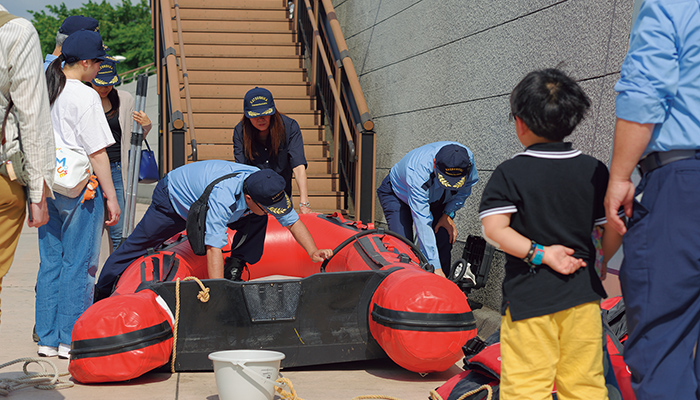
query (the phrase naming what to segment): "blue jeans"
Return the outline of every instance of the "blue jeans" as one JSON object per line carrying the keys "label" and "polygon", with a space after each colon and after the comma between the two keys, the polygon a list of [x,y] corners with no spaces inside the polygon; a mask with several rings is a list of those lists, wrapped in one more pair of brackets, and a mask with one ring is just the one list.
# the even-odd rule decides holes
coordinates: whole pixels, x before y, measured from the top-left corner
{"label": "blue jeans", "polygon": [[47,224],[39,228],[40,267],[37,278],[35,315],[36,319],[36,328],[40,345],[57,347],[59,343],[70,344],[73,326],[81,314],[92,304],[94,279],[98,267],[101,236],[104,220],[104,203],[101,190],[99,186],[95,198],[81,203],[82,194],[76,198],[71,198],[55,193],[55,199],[47,199],[49,220]]}
{"label": "blue jeans", "polygon": [[[121,162],[112,162],[110,164],[112,176],[112,180],[115,188],[118,204],[123,216],[125,216],[125,195],[122,174]],[[108,227],[109,232],[112,243],[112,251],[116,250],[120,243],[121,243],[123,231],[123,223],[124,219],[120,218],[116,225]]]}

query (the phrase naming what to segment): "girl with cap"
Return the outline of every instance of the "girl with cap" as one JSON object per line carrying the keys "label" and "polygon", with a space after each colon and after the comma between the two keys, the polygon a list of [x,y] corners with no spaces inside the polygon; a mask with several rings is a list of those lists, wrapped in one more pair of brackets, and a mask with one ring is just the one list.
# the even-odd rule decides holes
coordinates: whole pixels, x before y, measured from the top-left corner
{"label": "girl with cap", "polygon": [[[119,84],[121,80],[116,71],[116,62],[108,59],[102,63],[96,77],[88,84],[99,94],[102,106],[115,143],[106,149],[110,164],[112,178],[115,188],[120,209],[124,209],[125,201],[124,188],[128,159],[128,152],[130,148],[130,140],[131,118],[142,126],[144,138],[152,128],[151,121],[144,111],[134,111],[134,98],[126,91],[114,89],[114,86]],[[123,220],[121,218],[115,225],[108,227],[112,246],[111,251],[115,250],[121,241],[122,237]]]}
{"label": "girl with cap", "polygon": [[47,202],[50,221],[39,229],[40,266],[37,278],[36,293],[36,330],[39,337],[39,355],[69,358],[72,329],[76,319],[92,304],[94,276],[97,271],[102,227],[105,222],[105,202],[107,211],[106,224],[112,226],[119,220],[120,210],[111,176],[109,161],[105,148],[114,142],[97,94],[81,82],[93,80],[106,56],[100,35],[93,31],[81,30],[69,36],[62,46],[61,54],[49,67],[46,72],[54,136],[57,147],[67,147],[86,155],[99,182],[94,199],[89,199],[85,194],[86,188],[75,199],[55,192]]}
{"label": "girl with cap", "polygon": [[257,87],[248,91],[244,98],[244,116],[234,129],[233,140],[235,162],[256,166],[261,169],[272,169],[283,177],[286,183],[285,191],[290,198],[292,194],[291,178],[293,172],[299,190],[300,202],[300,213],[311,213],[308,191],[306,171],[307,163],[304,152],[303,138],[298,124],[295,120],[277,112],[271,92],[264,88]]}

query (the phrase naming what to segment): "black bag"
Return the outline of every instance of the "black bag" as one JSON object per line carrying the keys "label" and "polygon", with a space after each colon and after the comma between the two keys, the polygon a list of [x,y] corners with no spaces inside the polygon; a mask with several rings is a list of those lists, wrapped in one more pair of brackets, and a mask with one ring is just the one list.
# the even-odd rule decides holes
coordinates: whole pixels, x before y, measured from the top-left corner
{"label": "black bag", "polygon": [[208,201],[210,194],[216,184],[225,179],[237,176],[240,173],[232,173],[221,177],[209,184],[202,195],[190,206],[187,218],[186,227],[187,237],[194,254],[202,256],[206,254],[205,236],[206,222],[206,216],[209,208]]}

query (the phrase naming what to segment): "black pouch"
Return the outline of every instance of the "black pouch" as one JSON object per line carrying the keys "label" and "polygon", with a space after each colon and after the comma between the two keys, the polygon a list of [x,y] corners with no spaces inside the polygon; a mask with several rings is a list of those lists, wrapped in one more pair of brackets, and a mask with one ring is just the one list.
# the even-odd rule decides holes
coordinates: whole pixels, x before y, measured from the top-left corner
{"label": "black pouch", "polygon": [[225,179],[237,176],[240,173],[233,173],[221,177],[209,184],[202,195],[189,207],[186,225],[187,238],[194,253],[200,256],[206,255],[205,235],[206,223],[206,216],[209,208],[208,201],[210,194],[216,184]]}

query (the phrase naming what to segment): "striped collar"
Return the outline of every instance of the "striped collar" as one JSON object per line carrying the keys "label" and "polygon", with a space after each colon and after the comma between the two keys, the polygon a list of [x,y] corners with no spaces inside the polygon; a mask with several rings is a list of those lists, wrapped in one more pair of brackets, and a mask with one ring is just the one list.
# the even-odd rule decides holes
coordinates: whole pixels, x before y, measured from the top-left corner
{"label": "striped collar", "polygon": [[524,152],[518,153],[513,156],[513,158],[520,156],[528,156],[547,159],[565,159],[574,158],[581,155],[581,151],[573,149],[571,142],[555,142],[553,143],[540,143],[532,145],[526,148]]}

